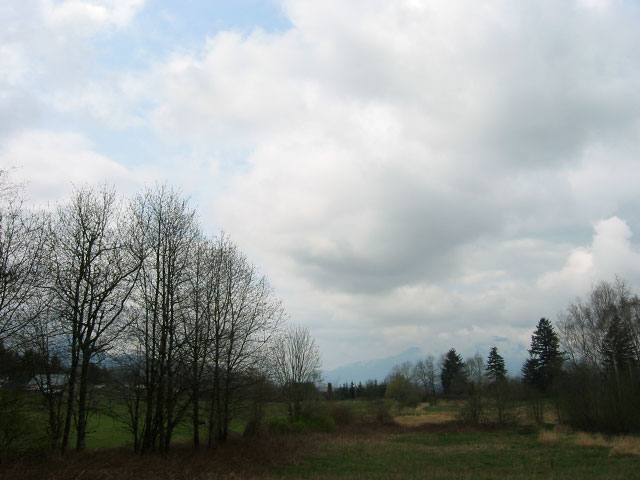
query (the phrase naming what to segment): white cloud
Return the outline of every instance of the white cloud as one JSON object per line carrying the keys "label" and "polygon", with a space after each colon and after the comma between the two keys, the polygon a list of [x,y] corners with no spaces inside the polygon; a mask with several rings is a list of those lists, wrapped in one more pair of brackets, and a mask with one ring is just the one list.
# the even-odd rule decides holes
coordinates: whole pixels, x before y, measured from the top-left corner
{"label": "white cloud", "polygon": [[107,28],[121,28],[128,25],[137,12],[143,7],[145,0],[65,0],[61,2],[55,2],[51,0],[41,0],[41,6],[45,23],[50,25],[52,29],[60,31],[70,31],[74,34],[82,33],[84,34],[91,33],[97,30]]}
{"label": "white cloud", "polygon": [[[128,26],[144,5],[144,0],[66,0],[61,2],[50,0],[22,0],[15,2],[5,2],[0,8],[0,20],[5,27],[0,32],[0,103],[3,107],[0,119],[0,136],[12,133],[19,128],[33,128],[39,119],[53,109],[65,113],[76,111],[87,117],[100,120],[108,124],[130,125],[135,124],[136,116],[121,110],[132,107],[131,98],[126,96],[126,76],[121,79],[107,68],[97,66],[94,42],[99,35],[105,38],[117,31]],[[18,120],[14,125],[3,113],[18,111]],[[98,85],[106,79],[106,85]]]}
{"label": "white cloud", "polygon": [[[247,160],[216,199],[214,209],[223,228],[265,266],[294,315],[323,332],[324,349],[341,324],[367,331],[366,339],[395,346],[425,332],[425,348],[445,333],[468,348],[503,333],[526,343],[538,317],[553,315],[584,286],[584,274],[610,276],[625,260],[603,264],[597,249],[603,238],[617,238],[619,260],[633,254],[631,245],[620,241],[620,232],[599,232],[591,247],[579,247],[594,221],[620,214],[620,208],[638,203],[634,185],[640,105],[637,85],[640,80],[638,8],[624,2],[418,2],[285,0],[281,4],[293,27],[282,34],[224,32],[208,39],[200,52],[178,52],[153,70],[154,127],[163,137],[191,144],[241,146],[249,151]],[[309,304],[316,305],[322,314],[311,314]]]}
{"label": "white cloud", "polygon": [[14,170],[12,175],[16,181],[25,183],[28,196],[33,203],[40,204],[57,201],[66,196],[74,185],[78,187],[86,184],[96,186],[103,184],[115,184],[123,191],[129,193],[145,180],[143,175],[131,171],[125,167],[94,151],[90,142],[80,134],[71,132],[55,132],[40,130],[32,130],[16,135],[9,140],[0,151],[0,166]]}
{"label": "white cloud", "polygon": [[594,227],[594,233],[591,245],[587,247],[577,247],[571,251],[565,264],[561,270],[542,275],[537,284],[544,293],[555,295],[559,292],[570,299],[585,295],[590,287],[601,280],[611,280],[617,275],[637,285],[640,284],[640,253],[631,242],[632,232],[625,221],[615,216],[608,219],[597,222]]}
{"label": "white cloud", "polygon": [[[142,178],[169,178],[200,200],[207,217],[227,231],[263,268],[282,295],[295,321],[311,324],[331,362],[392,354],[415,343],[434,354],[454,346],[466,355],[500,337],[526,344],[539,316],[552,316],[593,281],[617,274],[634,278],[638,252],[629,232],[640,227],[637,186],[640,114],[639,9],[631,2],[582,0],[512,2],[505,0],[451,2],[363,0],[282,0],[282,9],[293,27],[280,33],[224,31],[203,40],[201,49],[190,51],[180,44],[165,58],[149,58],[140,71],[117,72],[100,63],[92,42],[131,27],[143,1],[29,1],[6,8],[26,23],[0,32],[0,85],[7,93],[0,96],[0,128],[6,137],[0,158],[4,164],[19,164],[40,197],[60,195],[70,180],[94,182],[106,178],[133,185]],[[123,167],[88,141],[87,127],[134,136],[139,130],[154,147],[141,150],[161,153],[150,168]],[[41,113],[75,123],[65,134],[32,129]]]}

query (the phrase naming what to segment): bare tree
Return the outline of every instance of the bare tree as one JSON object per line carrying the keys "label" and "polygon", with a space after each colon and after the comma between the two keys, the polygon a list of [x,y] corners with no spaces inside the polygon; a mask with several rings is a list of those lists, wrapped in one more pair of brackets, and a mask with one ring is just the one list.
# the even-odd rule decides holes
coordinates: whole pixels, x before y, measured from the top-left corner
{"label": "bare tree", "polygon": [[424,360],[420,360],[416,362],[413,373],[413,377],[418,381],[432,398],[435,398],[436,394],[436,390],[435,386],[436,382],[436,373],[435,360],[433,355],[428,355]]}
{"label": "bare tree", "polygon": [[142,313],[136,324],[136,337],[144,353],[145,416],[141,432],[140,451],[151,449],[168,450],[174,429],[182,418],[188,403],[183,401],[186,384],[183,373],[185,367],[184,330],[181,326],[185,314],[189,273],[190,257],[199,234],[194,210],[189,207],[187,200],[176,191],[165,186],[161,186],[137,196],[131,206],[133,218],[131,236],[135,241],[135,247],[141,267],[140,279],[134,298]]}
{"label": "bare tree", "polygon": [[617,378],[621,369],[628,368],[631,364],[640,362],[640,299],[632,293],[627,283],[617,277],[614,282],[600,282],[594,287],[586,301],[579,299],[568,307],[567,311],[561,316],[559,323],[559,334],[562,347],[572,365],[586,364],[599,369],[610,368]]}
{"label": "bare tree", "polygon": [[201,421],[201,398],[206,390],[206,375],[208,362],[211,358],[211,351],[215,341],[213,337],[213,317],[216,306],[215,302],[216,284],[219,276],[218,265],[216,261],[217,254],[215,244],[207,239],[200,239],[195,244],[189,269],[187,307],[184,311],[184,319],[182,326],[186,345],[188,365],[186,371],[189,383],[189,390],[192,407],[193,433],[193,447],[198,447],[200,440],[199,432]]}
{"label": "bare tree", "polygon": [[472,357],[467,358],[465,362],[465,366],[467,373],[469,381],[473,383],[477,387],[482,386],[484,382],[485,378],[484,373],[485,367],[485,363],[483,358],[478,352]]}
{"label": "bare tree", "polygon": [[36,301],[40,293],[42,260],[44,251],[44,224],[43,217],[27,210],[24,206],[24,196],[20,187],[10,182],[7,172],[0,170],[0,343],[5,343],[37,316],[39,312],[34,306],[40,306]]}
{"label": "bare tree", "polygon": [[313,390],[320,377],[321,358],[317,345],[306,328],[300,326],[288,328],[275,339],[272,350],[273,374],[277,382],[282,388],[289,407],[290,416],[295,419],[300,419],[302,403],[307,399],[309,392]]}
{"label": "bare tree", "polygon": [[[76,417],[76,449],[84,450],[88,412],[87,404],[89,392],[88,375],[90,364],[97,354],[106,352],[127,326],[125,310],[138,270],[138,264],[132,256],[124,230],[117,222],[120,214],[114,191],[105,187],[98,191],[87,188],[76,190],[68,203],[59,207],[50,232],[51,287],[54,293],[54,301],[69,343],[69,377],[65,424],[61,447],[64,452],[69,442],[72,418]],[[73,411],[77,400],[77,412]]]}
{"label": "bare tree", "polygon": [[216,240],[214,261],[210,268],[213,276],[210,286],[213,290],[213,300],[214,306],[211,319],[212,347],[210,364],[212,383],[209,420],[209,446],[213,445],[215,439],[225,441],[228,435],[228,427],[250,386],[257,381],[266,357],[268,344],[273,334],[281,324],[284,313],[281,304],[274,296],[273,291],[268,282],[224,234]]}

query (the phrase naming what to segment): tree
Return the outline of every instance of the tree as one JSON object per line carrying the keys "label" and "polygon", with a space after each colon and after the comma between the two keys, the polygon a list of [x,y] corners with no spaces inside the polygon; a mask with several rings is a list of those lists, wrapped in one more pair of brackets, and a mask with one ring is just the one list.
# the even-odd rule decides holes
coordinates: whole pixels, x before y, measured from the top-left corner
{"label": "tree", "polygon": [[429,355],[423,360],[419,360],[414,367],[413,376],[418,382],[420,382],[425,389],[428,395],[434,398],[436,394],[435,383],[436,385],[436,380],[435,361],[433,356]]}
{"label": "tree", "polygon": [[71,421],[75,418],[76,430],[76,449],[84,450],[88,412],[89,381],[88,376],[91,363],[95,356],[108,350],[125,329],[127,322],[125,313],[128,301],[136,280],[139,264],[131,255],[124,227],[118,224],[121,214],[114,192],[105,187],[98,191],[86,188],[75,191],[68,203],[59,207],[48,236],[50,240],[51,284],[57,314],[62,321],[62,328],[69,342],[69,376],[65,422],[61,448],[66,449],[70,437]]}
{"label": "tree", "polygon": [[144,359],[145,414],[141,431],[140,451],[153,450],[168,451],[174,431],[189,404],[185,395],[188,384],[184,374],[186,361],[184,329],[181,325],[187,308],[189,268],[194,245],[199,237],[199,231],[194,212],[180,193],[165,186],[160,186],[136,196],[130,207],[132,219],[130,237],[135,243],[132,248],[141,267],[139,280],[133,297],[140,313],[136,319],[135,332],[136,340],[142,347]]}
{"label": "tree", "polygon": [[441,373],[441,382],[443,390],[445,394],[456,393],[460,393],[467,381],[467,374],[465,370],[465,365],[460,355],[452,347],[445,355],[443,361]]}
{"label": "tree", "polygon": [[550,321],[545,318],[541,318],[532,336],[531,347],[529,351],[530,356],[525,363],[522,370],[524,383],[534,388],[543,393],[547,393],[557,376],[561,373],[563,358],[563,354],[560,350],[560,346],[559,339]]}
{"label": "tree", "polygon": [[390,372],[385,381],[387,386],[385,394],[385,397],[393,399],[403,406],[416,406],[420,399],[417,385],[413,382],[418,379],[413,375],[416,371],[415,367],[411,363],[407,361],[393,367]]}
{"label": "tree", "polygon": [[485,370],[485,374],[488,379],[493,383],[504,381],[506,377],[507,371],[505,367],[505,362],[503,358],[498,352],[497,346],[493,346],[490,351],[487,361],[487,365]]}
{"label": "tree", "polygon": [[614,282],[600,282],[593,288],[586,302],[579,299],[568,307],[566,312],[561,316],[559,328],[562,345],[572,365],[586,364],[599,370],[608,370],[616,376],[621,372],[640,361],[640,300],[637,295],[632,294],[630,288],[623,280],[616,278]]}
{"label": "tree", "polygon": [[42,291],[41,275],[45,244],[45,225],[43,217],[25,210],[23,193],[20,187],[11,183],[6,171],[0,170],[0,342],[8,346],[16,334],[39,314],[38,306],[42,306],[37,301]]}
{"label": "tree", "polygon": [[640,392],[639,372],[640,356],[640,299],[634,295],[626,282],[616,277],[613,282],[602,281],[595,285],[587,297],[571,304],[561,316],[559,324],[560,337],[563,349],[567,352],[568,376],[561,391],[562,411],[571,425],[576,428],[614,433],[627,433],[640,430],[640,418],[637,414],[637,399]]}
{"label": "tree", "polygon": [[484,373],[485,365],[484,360],[477,352],[473,357],[469,357],[465,362],[465,367],[467,374],[469,380],[477,387],[481,386],[484,382]]}
{"label": "tree", "polygon": [[209,360],[211,359],[211,347],[214,342],[213,335],[213,311],[215,307],[215,281],[219,273],[216,268],[216,251],[214,243],[206,239],[199,239],[195,244],[189,269],[187,306],[182,324],[187,352],[187,375],[192,406],[193,444],[197,448],[199,444],[201,397],[205,388],[204,382]]}
{"label": "tree", "polygon": [[282,305],[275,297],[269,282],[233,243],[222,234],[216,241],[214,262],[211,267],[213,277],[210,285],[214,305],[211,321],[212,339],[210,365],[212,382],[209,424],[209,446],[213,445],[214,437],[219,441],[226,441],[230,422],[244,402],[243,396],[252,393],[251,386],[257,381],[259,385],[263,380],[269,343],[280,325],[284,316]]}
{"label": "tree", "polygon": [[315,391],[315,385],[320,379],[321,358],[317,345],[306,328],[299,326],[285,329],[280,335],[275,338],[272,349],[273,374],[277,383],[283,390],[284,396],[288,403],[290,417],[295,420],[299,419],[301,415],[303,402],[308,399],[310,394]]}

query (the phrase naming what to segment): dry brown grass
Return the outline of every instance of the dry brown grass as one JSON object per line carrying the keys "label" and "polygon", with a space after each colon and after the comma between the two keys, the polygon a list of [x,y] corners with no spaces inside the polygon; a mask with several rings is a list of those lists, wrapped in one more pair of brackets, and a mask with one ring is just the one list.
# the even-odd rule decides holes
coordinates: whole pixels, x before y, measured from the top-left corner
{"label": "dry brown grass", "polygon": [[546,442],[550,442],[569,441],[578,446],[598,446],[605,447],[610,449],[609,456],[640,456],[640,437],[620,436],[605,437],[600,434],[590,434],[582,432],[578,432],[573,434],[561,428],[554,428],[553,431],[542,430],[539,434],[539,441]]}
{"label": "dry brown grass", "polygon": [[[401,415],[394,416],[395,421],[402,426],[410,427],[414,427],[426,424],[436,424],[453,422],[457,420],[458,415],[457,403],[450,401],[441,401],[438,406],[445,409],[430,411],[427,409],[432,406],[428,403],[422,403],[413,409],[404,409]],[[446,409],[451,407],[451,411]]]}
{"label": "dry brown grass", "polygon": [[153,453],[140,456],[127,449],[121,448],[89,451],[83,453],[69,452],[63,457],[51,452],[39,455],[34,454],[0,465],[0,479],[30,480],[53,479],[132,480],[161,479],[180,480],[200,480],[268,478],[267,473],[270,468],[277,465],[286,465],[295,463],[295,459],[303,458],[315,450],[322,435],[307,435],[304,442],[293,436],[276,436],[268,438],[233,439],[223,446],[213,449],[203,449],[195,450],[187,446],[175,446],[168,455],[163,456]]}

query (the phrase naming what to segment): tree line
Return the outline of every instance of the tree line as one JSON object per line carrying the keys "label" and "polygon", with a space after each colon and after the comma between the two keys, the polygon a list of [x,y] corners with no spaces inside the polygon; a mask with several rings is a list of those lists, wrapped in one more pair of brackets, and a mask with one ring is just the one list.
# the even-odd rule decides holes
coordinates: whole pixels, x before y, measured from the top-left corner
{"label": "tree line", "polygon": [[437,360],[431,355],[415,363],[406,362],[393,368],[386,380],[386,396],[412,407],[422,400],[436,401],[440,396],[464,399],[462,418],[475,423],[492,422],[503,423],[516,421],[526,407],[537,423],[544,423],[546,410],[552,405],[557,421],[577,429],[610,433],[640,433],[640,415],[636,404],[640,396],[640,299],[625,281],[617,278],[613,282],[603,281],[596,284],[585,299],[578,299],[561,313],[555,326],[548,318],[541,318],[533,331],[528,357],[518,375],[509,376],[504,361],[496,346],[491,347],[486,360],[477,353],[465,360],[452,348]]}
{"label": "tree line", "polygon": [[[21,396],[10,394],[8,387],[19,370],[13,367],[16,361],[28,362],[47,420],[46,430],[49,446],[65,452],[74,437],[76,450],[84,450],[95,388],[92,376],[100,362],[108,362],[116,386],[110,389],[119,401],[119,415],[126,421],[136,452],[169,450],[177,426],[187,418],[192,419],[193,445],[201,444],[200,432],[204,425],[208,446],[227,440],[230,423],[243,407],[263,400],[267,385],[276,386],[291,403],[291,416],[297,415],[305,386],[318,381],[320,358],[316,344],[306,328],[287,326],[285,311],[265,276],[253,265],[227,235],[205,236],[195,211],[178,191],[162,184],[126,199],[118,196],[112,188],[77,188],[66,201],[45,210],[27,209],[21,187],[11,183],[7,173],[0,171],[0,337],[2,408],[4,418],[19,410]],[[0,440],[9,443],[17,434],[4,427]]]}

